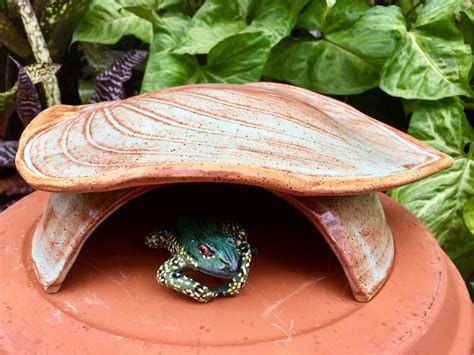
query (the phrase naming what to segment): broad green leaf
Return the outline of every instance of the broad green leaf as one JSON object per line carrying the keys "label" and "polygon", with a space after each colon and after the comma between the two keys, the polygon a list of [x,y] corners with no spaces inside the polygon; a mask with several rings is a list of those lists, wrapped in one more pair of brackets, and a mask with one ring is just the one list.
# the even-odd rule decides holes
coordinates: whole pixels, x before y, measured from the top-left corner
{"label": "broad green leaf", "polygon": [[255,32],[251,33],[245,33],[232,36],[217,44],[209,53],[207,63],[202,69],[194,82],[201,83],[230,83],[237,84],[258,81],[262,73],[264,65],[269,55],[271,42],[269,38],[260,32]]}
{"label": "broad green leaf", "polygon": [[189,20],[186,16],[174,14],[170,16],[157,17],[155,25],[155,34],[150,47],[150,51],[141,88],[141,92],[146,92],[163,88],[187,84],[187,80],[194,74],[199,66],[199,64],[193,56],[175,54],[170,52],[178,43]]}
{"label": "broad green leaf", "polygon": [[403,37],[399,44],[385,64],[381,74],[380,87],[390,95],[410,99],[435,100],[447,97],[462,95],[471,96],[472,92],[468,85],[468,77],[472,62],[470,46],[464,44],[462,35],[454,26],[451,18],[458,2],[454,0],[443,1],[439,0],[429,0],[421,9],[417,20],[410,31],[400,32]]}
{"label": "broad green leaf", "polygon": [[471,233],[474,234],[474,197],[472,197],[465,203],[463,211],[463,217],[465,224]]}
{"label": "broad green leaf", "polygon": [[247,25],[245,20],[247,13],[247,9],[241,8],[239,0],[208,0],[200,8],[193,17],[186,32],[184,34],[182,41],[182,45],[176,49],[175,53],[180,54],[195,54],[202,53],[207,54],[213,46],[225,38],[235,34],[242,30]]}
{"label": "broad green leaf", "polygon": [[474,22],[474,5],[473,0],[462,0],[462,1],[458,9],[456,9],[460,12],[463,12],[468,17],[471,22]]}
{"label": "broad green leaf", "polygon": [[359,17],[363,15],[365,11],[369,9],[368,4],[362,0],[337,0],[333,6],[328,6],[327,0],[313,0],[299,16],[297,26],[310,31],[317,30],[322,32],[329,33],[346,29],[351,26]]}
{"label": "broad green leaf", "polygon": [[[464,40],[465,43],[470,45],[471,49],[471,53],[474,53],[474,20],[470,20],[466,14],[465,13],[461,13],[457,22],[457,27],[461,32],[463,34]],[[474,72],[474,67],[471,67],[471,69],[469,77],[469,82],[473,76]]]}
{"label": "broad green leaf", "polygon": [[252,1],[226,0],[207,0],[193,17],[182,39],[181,44],[174,52],[178,54],[206,54],[219,42],[228,37],[239,33],[254,32],[263,32],[268,35],[273,45],[289,34],[296,22],[298,13],[308,0],[274,0]]}
{"label": "broad green leaf", "polygon": [[[445,99],[434,102],[421,102],[413,114],[408,132],[414,137],[451,156],[454,160],[453,166],[428,178],[394,190],[389,194],[407,207],[425,223],[448,253],[456,263],[456,258],[473,252],[474,238],[465,225],[462,214],[466,201],[474,196],[474,160],[472,154],[465,154],[466,145],[474,141],[474,133],[464,114],[462,105],[453,99]],[[471,272],[474,271],[474,264],[471,263]]]}
{"label": "broad green leaf", "polygon": [[[130,7],[140,7],[146,9],[153,10],[158,10],[160,1],[158,0],[115,0],[119,5],[125,8]],[[93,0],[95,1],[102,2],[102,0]]]}
{"label": "broad green leaf", "polygon": [[265,68],[264,74],[271,78],[284,81],[322,93],[342,95],[361,93],[370,88],[377,86],[379,77],[377,68],[357,55],[326,40],[315,41],[311,40],[301,41],[293,39],[285,39],[272,50],[270,58]]}
{"label": "broad green leaf", "polygon": [[[349,27],[334,32],[326,31],[325,24],[327,19],[323,18],[318,19],[322,25],[322,39],[304,39],[286,38],[273,49],[265,70],[265,75],[275,79],[281,80],[316,91],[329,94],[343,95],[360,93],[377,86],[379,82],[379,72],[386,59],[391,53],[396,45],[399,30],[404,27],[403,16],[397,6],[383,7],[378,6],[369,9],[353,23]],[[348,17],[342,10],[336,11],[339,3],[338,1],[327,16],[343,15],[341,21],[347,23]],[[333,18],[330,22],[332,28],[336,28],[337,20]]]}
{"label": "broad green leaf", "polygon": [[148,61],[142,88],[143,92],[174,86],[197,83],[245,83],[259,80],[270,50],[270,41],[267,36],[259,32],[236,34],[220,42],[210,50],[206,65],[200,65],[195,57],[187,54],[177,54],[164,51],[153,53],[154,46],[152,44],[150,57]]}
{"label": "broad green leaf", "polygon": [[[88,10],[74,31],[72,42],[78,41],[105,44],[113,44],[119,41],[123,36],[132,35],[147,43],[151,43],[153,36],[153,24],[147,20],[126,9],[127,6],[152,6],[153,3],[146,1],[135,2],[130,0],[126,1],[100,0],[94,0],[91,4]],[[151,8],[145,7],[151,10]]]}
{"label": "broad green leaf", "polygon": [[21,34],[11,20],[4,13],[0,12],[0,44],[3,44],[16,54],[22,57],[26,57],[31,54],[31,50],[27,41],[23,34]]}
{"label": "broad green leaf", "polygon": [[421,27],[440,21],[444,21],[448,18],[450,18],[461,4],[463,0],[428,0],[424,6],[419,7],[418,15],[415,23],[413,27]]}
{"label": "broad green leaf", "polygon": [[283,38],[289,35],[297,20],[299,12],[308,0],[264,0],[260,1],[253,1],[257,5],[252,8],[248,17],[250,18],[250,24],[242,32],[252,32],[261,31],[268,35],[271,41],[272,46],[279,42]]}
{"label": "broad green leaf", "polygon": [[199,63],[193,56],[184,54],[184,55],[175,54],[167,52],[161,52],[155,53],[151,52],[147,64],[142,84],[141,91],[143,93],[164,88],[189,84],[190,80],[196,73],[199,68]]}
{"label": "broad green leaf", "polygon": [[154,17],[155,33],[152,45],[153,49],[150,52],[170,51],[176,47],[181,39],[189,23],[190,19],[188,16],[180,13],[172,13]]}
{"label": "broad green leaf", "polygon": [[[171,13],[180,13],[189,16],[193,16],[197,11],[205,2],[207,0],[159,0],[159,9],[161,14],[166,13],[170,14]],[[166,8],[166,12],[162,11]],[[241,0],[246,1],[248,0]]]}
{"label": "broad green leaf", "polygon": [[174,6],[181,4],[184,1],[182,0],[161,0],[160,2],[159,0],[159,5],[158,5],[160,10],[163,9]]}
{"label": "broad green leaf", "polygon": [[349,29],[327,34],[326,40],[333,42],[364,59],[370,63],[376,63],[379,70],[382,67],[386,60],[395,48],[400,37],[400,32],[403,32],[405,28],[405,23],[403,15],[398,7],[394,6],[387,7],[375,6],[366,11],[364,15],[359,18]]}

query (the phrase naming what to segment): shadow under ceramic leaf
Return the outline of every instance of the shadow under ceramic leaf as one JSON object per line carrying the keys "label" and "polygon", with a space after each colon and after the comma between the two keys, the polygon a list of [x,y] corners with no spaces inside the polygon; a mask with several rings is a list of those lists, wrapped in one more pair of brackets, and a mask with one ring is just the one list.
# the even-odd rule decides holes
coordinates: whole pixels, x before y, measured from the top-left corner
{"label": "shadow under ceramic leaf", "polygon": [[[147,257],[153,260],[153,272],[150,282],[154,282],[154,273],[161,263],[171,256],[167,250],[154,250],[146,247],[143,242],[144,237],[152,228],[172,226],[179,215],[197,210],[236,220],[243,224],[249,232],[249,239],[252,245],[257,247],[258,253],[252,263],[258,265],[260,260],[264,259],[268,262],[282,265],[303,274],[311,275],[325,271],[330,263],[337,265],[338,272],[343,273],[332,251],[316,229],[301,213],[281,199],[266,191],[254,187],[208,184],[180,184],[158,189],[141,196],[122,207],[111,216],[93,233],[84,246],[75,264],[63,285],[62,290],[72,287],[77,288],[91,276],[75,270],[98,262],[102,258],[96,254],[108,249],[107,260],[116,255],[118,265],[125,256],[134,253],[143,255],[143,259],[139,259],[139,264],[148,264]],[[114,262],[100,264],[107,272],[115,269]],[[138,266],[128,265],[127,267],[140,271]],[[318,266],[324,265],[323,260],[327,265],[319,271]],[[317,250],[318,259],[314,258]]]}
{"label": "shadow under ceramic leaf", "polygon": [[[123,206],[97,228],[85,244],[59,293],[45,296],[56,306],[84,322],[100,328],[106,326],[117,334],[152,340],[165,338],[176,343],[187,343],[176,329],[186,330],[186,318],[202,319],[203,330],[207,335],[228,329],[249,334],[245,342],[257,342],[264,339],[279,340],[283,333],[275,324],[286,329],[294,322],[293,334],[301,334],[324,325],[318,321],[318,315],[335,298],[348,300],[350,307],[339,310],[334,319],[343,317],[363,305],[353,300],[343,271],[333,252],[313,225],[297,210],[273,194],[257,188],[234,185],[206,184],[187,184],[163,187],[148,193]],[[155,279],[156,270],[170,256],[169,252],[147,248],[142,241],[148,231],[158,225],[171,225],[178,215],[196,207],[238,220],[248,229],[250,242],[258,248],[258,255],[253,259],[248,283],[236,297],[221,297],[207,304],[201,304],[157,283]],[[205,342],[209,344],[226,343],[226,335],[215,339],[204,336]],[[267,330],[253,334],[250,322]],[[144,323],[141,331],[129,326],[138,320]],[[320,293],[318,297],[311,296],[317,288]],[[112,324],[110,318],[119,319]]]}

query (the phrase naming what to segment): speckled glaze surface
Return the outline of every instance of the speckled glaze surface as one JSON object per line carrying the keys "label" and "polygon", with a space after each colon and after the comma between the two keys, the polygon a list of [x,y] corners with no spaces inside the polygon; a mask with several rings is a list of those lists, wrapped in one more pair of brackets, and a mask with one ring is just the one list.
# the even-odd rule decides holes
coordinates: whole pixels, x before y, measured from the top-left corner
{"label": "speckled glaze surface", "polygon": [[82,106],[56,106],[42,112],[23,133],[16,162],[18,170],[28,183],[39,189],[51,191],[76,192],[115,190],[128,187],[178,182],[216,181],[249,184],[296,194],[325,195],[348,194],[387,189],[423,178],[451,165],[451,158],[414,140],[405,134],[372,119],[343,103],[306,90],[275,83],[259,83],[247,85],[225,85],[215,84],[186,86],[153,92],[123,100]]}
{"label": "speckled glaze surface", "polygon": [[47,292],[57,291],[89,235],[109,214],[126,202],[158,185],[191,182],[224,182],[258,186],[273,191],[303,212],[320,231],[339,259],[357,300],[366,301],[372,298],[387,278],[394,256],[393,241],[376,191],[394,187],[423,178],[451,165],[453,159],[379,122],[340,102],[296,87],[273,83],[255,83],[244,85],[229,85],[215,84],[185,86],[153,92],[123,100],[75,107],[59,105],[44,111],[27,127],[21,138],[16,164],[21,175],[34,187],[54,192],[33,238],[32,252],[38,278]]}
{"label": "speckled glaze surface", "polygon": [[[355,196],[327,197],[303,197],[277,193],[281,197],[302,212],[318,229],[331,247],[341,263],[355,298],[360,301],[368,301],[374,296],[386,279],[393,261],[394,250],[391,232],[385,220],[383,209],[376,193]],[[114,211],[127,202],[153,188],[140,187],[117,191],[97,193],[71,194],[51,193],[45,212],[32,238],[32,257],[38,278],[46,292],[54,292],[58,291],[86,240],[102,221]]]}
{"label": "speckled glaze surface", "polygon": [[299,210],[316,226],[330,246],[339,260],[344,270],[355,298],[362,302],[369,301],[377,292],[387,278],[393,262],[394,254],[394,245],[391,231],[386,221],[383,208],[377,193],[370,193],[362,195],[348,196],[305,197],[282,194],[277,194]]}
{"label": "speckled glaze surface", "polygon": [[82,194],[64,193],[52,193],[49,198],[48,203],[32,238],[32,257],[35,267],[35,271],[40,283],[47,292],[57,292],[73,264],[87,238],[103,220],[125,203],[137,196],[153,188],[142,187],[103,193],[86,193]]}

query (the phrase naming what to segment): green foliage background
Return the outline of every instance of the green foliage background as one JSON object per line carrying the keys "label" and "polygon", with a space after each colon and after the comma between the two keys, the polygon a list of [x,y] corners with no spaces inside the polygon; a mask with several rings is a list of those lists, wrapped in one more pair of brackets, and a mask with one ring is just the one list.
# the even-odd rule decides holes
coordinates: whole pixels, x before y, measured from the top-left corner
{"label": "green foliage background", "polygon": [[[81,68],[76,77],[78,97],[69,94],[69,103],[86,103],[93,88],[93,78],[108,68],[119,53],[132,48],[149,49],[149,56],[146,64],[126,87],[129,95],[173,86],[197,83],[241,83],[264,80],[286,82],[338,98],[374,117],[408,133],[454,158],[453,167],[429,178],[388,192],[391,196],[405,205],[427,225],[467,279],[474,274],[474,180],[472,112],[474,105],[473,81],[474,9],[471,0],[410,0],[388,1],[338,0],[102,0],[79,1],[68,13],[61,5],[68,4],[66,0],[48,1],[49,14],[54,20],[41,22],[55,58],[67,66],[69,62]],[[23,40],[14,41],[4,34],[0,41],[20,56],[27,57],[29,49]],[[63,29],[73,29],[72,39],[64,34],[61,42],[54,27],[61,20]],[[5,14],[0,13],[0,28],[14,29]],[[57,8],[65,11],[59,17]],[[81,59],[70,60],[69,56]]]}

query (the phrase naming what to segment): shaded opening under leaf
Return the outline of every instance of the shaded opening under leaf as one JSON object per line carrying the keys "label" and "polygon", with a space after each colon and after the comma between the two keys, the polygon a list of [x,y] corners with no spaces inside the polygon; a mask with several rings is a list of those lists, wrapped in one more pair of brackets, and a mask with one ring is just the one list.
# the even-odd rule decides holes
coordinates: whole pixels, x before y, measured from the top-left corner
{"label": "shaded opening under leaf", "polygon": [[465,145],[463,149],[463,152],[467,155],[469,155],[469,152],[471,148],[471,143],[469,142],[466,144]]}

